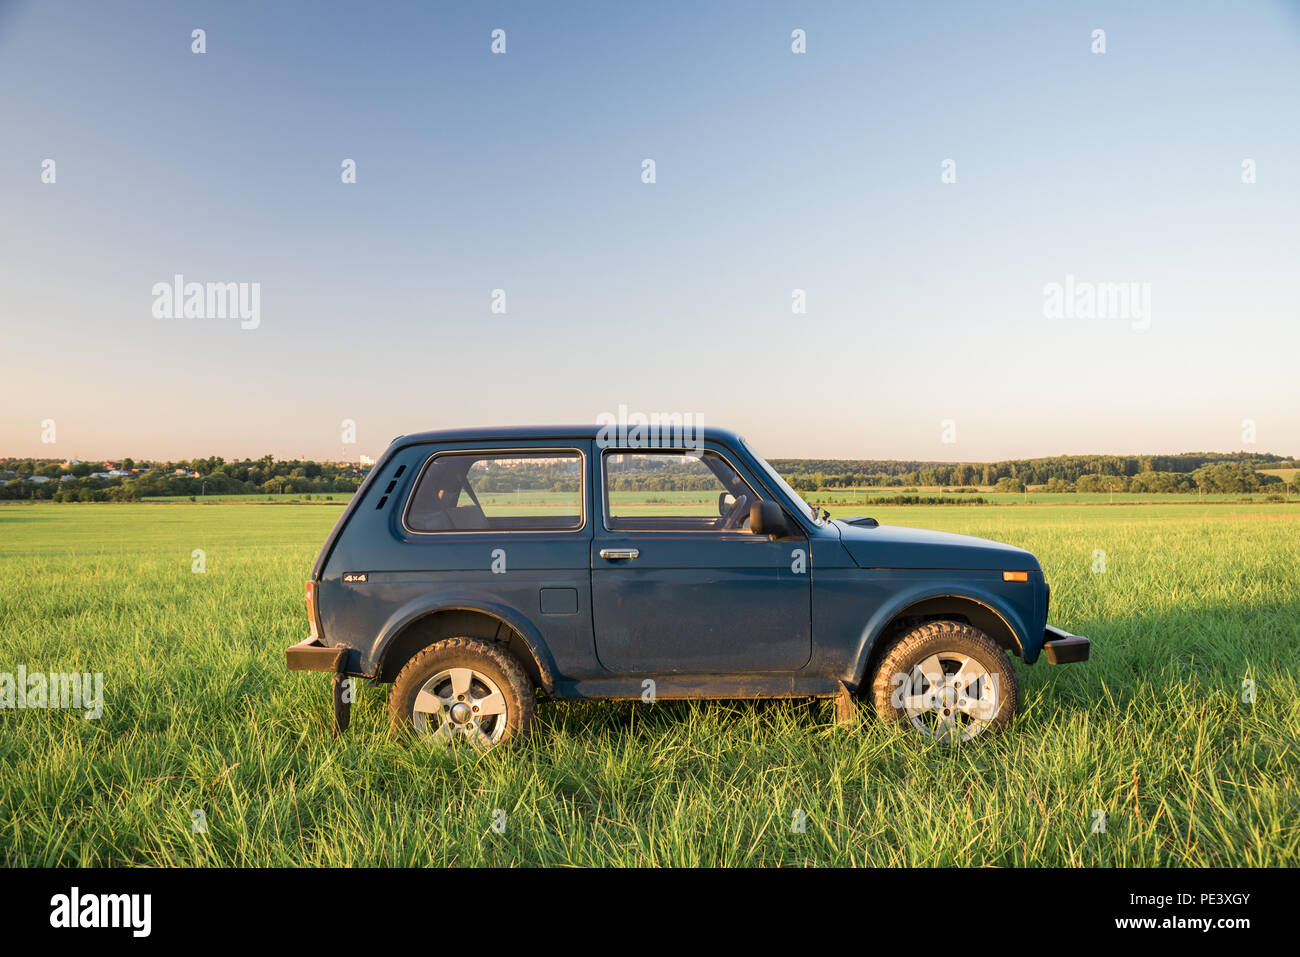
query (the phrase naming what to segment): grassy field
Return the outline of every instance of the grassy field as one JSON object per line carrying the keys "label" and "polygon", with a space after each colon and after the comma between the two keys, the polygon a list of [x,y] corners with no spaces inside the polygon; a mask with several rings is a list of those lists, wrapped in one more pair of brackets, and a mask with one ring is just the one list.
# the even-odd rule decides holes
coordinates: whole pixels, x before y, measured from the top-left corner
{"label": "grassy field", "polygon": [[[1093,662],[1068,668],[1022,667],[1023,712],[1010,735],[955,751],[862,720],[856,728],[836,727],[829,702],[543,705],[534,736],[498,753],[450,752],[390,739],[385,720],[386,688],[364,688],[345,738],[328,735],[327,678],[286,672],[283,649],[305,634],[301,583],[339,509],[315,504],[12,505],[0,508],[0,671],[103,672],[106,710],[98,721],[74,711],[0,711],[0,858],[6,865],[589,864],[1145,865],[1296,866],[1300,853],[1300,506],[1280,504],[1072,505],[872,508],[879,520],[995,537],[1036,551],[1053,583],[1053,621],[1094,638]],[[205,551],[206,572],[192,572],[195,548]],[[1254,682],[1255,703],[1242,702],[1243,681]]]}
{"label": "grassy field", "polygon": [[1258,469],[1261,473],[1277,476],[1287,483],[1293,482],[1297,474],[1300,473],[1300,469],[1294,468],[1274,468],[1270,469]]}

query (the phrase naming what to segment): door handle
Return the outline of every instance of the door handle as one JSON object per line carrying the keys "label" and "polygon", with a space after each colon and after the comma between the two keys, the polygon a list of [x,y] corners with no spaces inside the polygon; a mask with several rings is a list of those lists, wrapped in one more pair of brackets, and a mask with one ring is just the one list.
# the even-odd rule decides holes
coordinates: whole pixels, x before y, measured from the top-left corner
{"label": "door handle", "polygon": [[598,552],[601,558],[613,560],[620,559],[636,559],[639,555],[639,550],[635,548],[603,548]]}

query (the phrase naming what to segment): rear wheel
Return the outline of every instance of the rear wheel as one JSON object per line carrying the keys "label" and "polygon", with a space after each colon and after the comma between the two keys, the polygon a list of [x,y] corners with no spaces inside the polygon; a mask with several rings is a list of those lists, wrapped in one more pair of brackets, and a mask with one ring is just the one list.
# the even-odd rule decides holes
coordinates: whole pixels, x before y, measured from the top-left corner
{"label": "rear wheel", "polygon": [[453,637],[436,642],[413,657],[399,672],[389,698],[390,720],[394,727],[406,729],[444,743],[466,742],[482,747],[490,747],[527,732],[535,713],[535,688],[516,659],[496,643],[465,637]]}
{"label": "rear wheel", "polygon": [[1018,709],[1018,679],[1006,653],[982,631],[957,621],[927,622],[901,637],[887,650],[872,679],[872,696],[877,713],[886,720],[909,727],[921,734],[946,743],[962,742],[999,732],[1011,722]]}

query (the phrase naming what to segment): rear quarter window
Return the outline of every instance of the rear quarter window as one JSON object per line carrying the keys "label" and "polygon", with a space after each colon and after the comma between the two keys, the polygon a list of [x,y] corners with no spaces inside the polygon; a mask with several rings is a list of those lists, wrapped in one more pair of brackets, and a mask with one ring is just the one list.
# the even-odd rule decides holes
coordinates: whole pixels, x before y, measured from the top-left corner
{"label": "rear quarter window", "polygon": [[503,451],[439,453],[428,461],[417,481],[404,517],[408,530],[422,533],[480,531],[548,531],[577,530],[583,526],[583,456],[576,450]]}

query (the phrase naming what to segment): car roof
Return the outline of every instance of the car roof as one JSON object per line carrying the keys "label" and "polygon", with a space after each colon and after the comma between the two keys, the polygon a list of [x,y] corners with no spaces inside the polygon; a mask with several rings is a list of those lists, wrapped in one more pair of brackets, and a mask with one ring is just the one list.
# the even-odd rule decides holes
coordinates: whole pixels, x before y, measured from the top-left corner
{"label": "car roof", "polygon": [[[614,438],[619,438],[618,425],[583,424],[579,425],[552,425],[498,426],[433,430],[399,436],[393,440],[393,446],[468,440],[498,441],[552,439],[595,439],[608,429],[614,429]],[[664,423],[659,426],[660,433],[669,438],[684,436],[691,440],[701,433],[704,440],[732,446],[739,444],[739,435],[731,430],[705,426],[684,425],[674,431],[672,425]],[[623,429],[630,430],[633,426],[624,425]],[[646,432],[647,436],[653,436],[654,432]]]}

